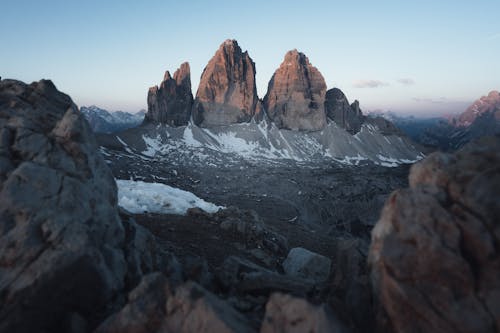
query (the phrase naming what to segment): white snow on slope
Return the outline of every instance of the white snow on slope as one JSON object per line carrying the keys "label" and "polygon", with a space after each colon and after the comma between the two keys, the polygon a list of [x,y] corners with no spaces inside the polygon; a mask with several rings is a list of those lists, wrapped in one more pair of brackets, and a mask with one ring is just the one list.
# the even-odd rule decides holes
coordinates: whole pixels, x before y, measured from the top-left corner
{"label": "white snow on slope", "polygon": [[213,214],[223,207],[205,201],[190,192],[159,183],[148,183],[140,181],[126,180],[116,180],[118,188],[118,205],[132,213],[142,213],[146,212],[155,213],[170,214],[185,215],[188,209],[196,207]]}

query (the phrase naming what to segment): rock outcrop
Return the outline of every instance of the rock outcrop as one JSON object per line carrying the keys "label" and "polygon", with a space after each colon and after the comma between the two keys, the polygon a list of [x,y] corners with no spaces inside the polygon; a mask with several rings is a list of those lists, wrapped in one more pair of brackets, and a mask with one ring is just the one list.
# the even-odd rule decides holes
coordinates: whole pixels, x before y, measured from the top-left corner
{"label": "rock outcrop", "polygon": [[261,110],[257,93],[255,81],[255,65],[247,52],[242,52],[236,40],[226,40],[220,47],[203,71],[197,93],[195,103],[193,109],[193,118],[196,124],[203,127],[208,127],[233,124],[250,121],[257,111]]}
{"label": "rock outcrop", "polygon": [[357,100],[350,105],[347,98],[341,90],[337,88],[332,88],[326,92],[325,103],[325,109],[327,116],[339,126],[345,129],[352,134],[357,133],[360,129],[364,119]]}
{"label": "rock outcrop", "polygon": [[[58,91],[51,81],[43,80],[29,85],[13,80],[1,80],[0,85],[0,332],[64,331],[74,324],[91,328],[107,315],[123,289],[137,282],[141,275],[156,263],[156,249],[148,250],[153,245],[147,231],[135,224],[126,222],[124,227],[118,215],[116,185],[112,174],[98,150],[92,131],[70,97]],[[144,248],[140,238],[147,239],[150,247]],[[146,257],[149,263],[143,262]]]}
{"label": "rock outcrop", "polygon": [[95,331],[99,333],[115,333],[122,332],[130,333],[163,332],[177,332],[181,333],[196,332],[254,332],[246,318],[235,310],[227,303],[219,299],[214,295],[196,283],[188,282],[173,289],[163,275],[158,273],[154,273],[144,277],[139,286],[129,294],[129,302],[122,310],[109,318]]}
{"label": "rock outcrop", "polygon": [[325,305],[316,306],[311,304],[304,299],[285,294],[275,293],[271,295],[266,306],[266,311],[260,332],[262,333],[285,332],[309,332],[314,333],[343,332],[348,332]]}
{"label": "rock outcrop", "polygon": [[318,283],[325,282],[328,278],[330,274],[331,260],[324,256],[300,247],[296,247],[291,249],[287,257],[283,263],[283,268],[286,274],[294,277],[306,279],[314,281]]}
{"label": "rock outcrop", "polygon": [[164,78],[160,86],[151,87],[148,92],[147,103],[148,101],[148,110],[145,116],[145,122],[164,123],[173,126],[178,126],[187,125],[191,115],[191,111],[193,103],[193,97],[191,88],[190,71],[189,63],[185,62],[177,70],[172,78],[168,70],[165,72]]}
{"label": "rock outcrop", "polygon": [[500,328],[500,254],[498,246],[500,242],[500,137],[496,136],[469,144],[455,154],[435,153],[412,167],[409,178],[410,188],[396,191],[387,200],[381,216],[372,233],[372,242],[369,258],[374,289],[382,310],[379,318],[381,325],[399,332],[498,332]]}
{"label": "rock outcrop", "polygon": [[264,107],[271,120],[274,121],[278,128],[311,131],[320,130],[326,126],[325,102],[326,84],[324,79],[318,69],[312,66],[306,56],[295,49],[286,53],[284,60],[271,79],[268,86],[268,90],[264,100]]}

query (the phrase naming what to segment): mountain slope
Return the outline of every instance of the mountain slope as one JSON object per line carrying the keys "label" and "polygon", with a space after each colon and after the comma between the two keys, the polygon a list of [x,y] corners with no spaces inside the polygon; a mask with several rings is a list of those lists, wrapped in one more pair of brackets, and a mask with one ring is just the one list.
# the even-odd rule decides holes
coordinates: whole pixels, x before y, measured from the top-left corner
{"label": "mountain slope", "polygon": [[275,124],[263,121],[259,123],[252,122],[207,129],[192,125],[177,127],[171,127],[167,125],[146,125],[113,135],[101,137],[102,145],[109,148],[125,150],[129,153],[160,160],[167,159],[172,164],[217,165],[235,164],[247,161],[256,161],[264,163],[287,164],[291,161],[308,164],[318,164],[328,161],[344,164],[355,165],[370,161],[381,166],[394,166],[404,163],[411,163],[424,157],[404,136],[393,134],[383,135],[377,125],[368,122],[362,125],[361,129],[356,135],[352,135],[331,121],[322,131],[306,132],[278,129]]}
{"label": "mountain slope", "polygon": [[121,111],[110,112],[93,105],[88,107],[84,106],[80,108],[80,111],[85,117],[89,123],[93,131],[97,133],[111,133],[135,127],[142,123],[145,113],[144,109],[134,114]]}

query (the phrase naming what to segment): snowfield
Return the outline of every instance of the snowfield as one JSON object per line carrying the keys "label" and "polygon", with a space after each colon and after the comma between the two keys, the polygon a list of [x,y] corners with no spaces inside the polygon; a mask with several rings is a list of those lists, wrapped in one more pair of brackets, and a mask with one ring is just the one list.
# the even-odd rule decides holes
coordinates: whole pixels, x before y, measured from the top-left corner
{"label": "snowfield", "polygon": [[129,212],[137,214],[147,212],[153,213],[170,214],[185,215],[188,209],[197,207],[209,213],[214,213],[223,207],[207,202],[190,192],[159,183],[149,183],[141,181],[125,180],[116,180],[118,188],[118,204]]}

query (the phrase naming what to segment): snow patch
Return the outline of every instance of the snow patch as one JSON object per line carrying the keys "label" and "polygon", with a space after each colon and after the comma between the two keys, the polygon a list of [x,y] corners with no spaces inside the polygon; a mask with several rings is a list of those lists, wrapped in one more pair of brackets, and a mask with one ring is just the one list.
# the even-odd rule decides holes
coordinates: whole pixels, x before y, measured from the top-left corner
{"label": "snow patch", "polygon": [[134,214],[148,212],[153,213],[170,214],[185,215],[188,209],[197,207],[209,213],[214,213],[223,207],[207,202],[190,192],[159,183],[149,183],[141,181],[125,180],[116,180],[118,188],[118,205]]}

